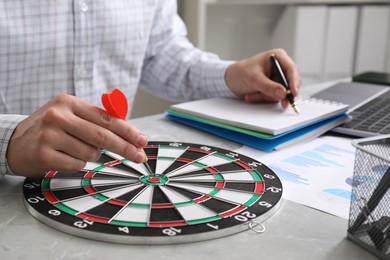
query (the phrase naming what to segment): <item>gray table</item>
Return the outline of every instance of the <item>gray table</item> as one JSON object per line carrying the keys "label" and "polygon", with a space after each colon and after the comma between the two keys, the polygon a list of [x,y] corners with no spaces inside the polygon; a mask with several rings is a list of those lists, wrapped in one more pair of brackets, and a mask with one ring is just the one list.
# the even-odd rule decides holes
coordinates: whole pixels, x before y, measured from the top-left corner
{"label": "gray table", "polygon": [[[29,214],[22,201],[22,186],[24,179],[19,177],[6,177],[0,184],[0,259],[135,259],[139,260],[146,259],[214,259],[288,259],[376,259],[375,257],[346,238],[347,221],[337,217],[285,200],[275,215],[264,222],[266,230],[262,235],[249,230],[230,236],[207,241],[186,244],[154,246],[124,245],[93,241],[63,233],[41,223]],[[231,150],[237,149],[241,145],[190,128],[170,121],[162,115],[156,115],[130,121],[148,135],[151,141],[174,141],[198,143],[202,143]]]}

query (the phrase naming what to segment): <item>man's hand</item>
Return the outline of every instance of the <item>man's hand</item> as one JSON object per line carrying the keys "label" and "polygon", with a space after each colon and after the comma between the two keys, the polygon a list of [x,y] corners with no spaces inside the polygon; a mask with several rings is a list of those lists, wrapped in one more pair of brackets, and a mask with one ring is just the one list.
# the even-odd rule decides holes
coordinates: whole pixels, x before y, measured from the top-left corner
{"label": "man's hand", "polygon": [[278,83],[276,75],[272,69],[270,58],[271,54],[275,54],[277,57],[285,74],[293,95],[297,96],[301,84],[301,80],[296,65],[283,49],[274,49],[259,54],[250,58],[236,62],[229,66],[225,74],[225,79],[229,87],[234,94],[248,102],[280,102],[285,109],[288,105],[288,102],[286,98],[286,90],[282,85]]}
{"label": "man's hand", "polygon": [[50,170],[56,170],[68,172],[78,171],[85,167],[86,161],[96,161],[100,156],[101,152],[99,148],[104,148],[109,150],[137,163],[146,161],[146,156],[142,148],[147,144],[147,137],[137,129],[123,120],[110,116],[107,112],[76,97],[66,94],[60,94],[20,123],[16,128],[9,142],[7,153],[8,165],[15,174],[28,177],[39,176]]}

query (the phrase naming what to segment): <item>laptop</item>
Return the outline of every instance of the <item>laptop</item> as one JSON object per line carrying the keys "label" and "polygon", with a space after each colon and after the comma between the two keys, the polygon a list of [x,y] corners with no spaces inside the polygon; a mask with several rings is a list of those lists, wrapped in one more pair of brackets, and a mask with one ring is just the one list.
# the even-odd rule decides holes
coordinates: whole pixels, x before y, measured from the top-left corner
{"label": "laptop", "polygon": [[350,121],[339,126],[333,129],[332,132],[339,133],[356,137],[366,137],[386,134],[390,134],[390,86],[379,85],[366,83],[350,82],[342,82],[322,91],[318,92],[312,97],[343,103],[349,105],[349,111],[348,112],[351,117]]}

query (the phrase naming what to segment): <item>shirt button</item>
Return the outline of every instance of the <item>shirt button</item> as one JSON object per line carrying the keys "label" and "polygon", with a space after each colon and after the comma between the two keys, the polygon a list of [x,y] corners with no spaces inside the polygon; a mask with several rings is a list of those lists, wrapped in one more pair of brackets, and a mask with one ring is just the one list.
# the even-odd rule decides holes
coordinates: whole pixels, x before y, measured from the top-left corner
{"label": "shirt button", "polygon": [[80,8],[82,12],[87,12],[89,8],[88,4],[85,2],[83,2],[80,4]]}

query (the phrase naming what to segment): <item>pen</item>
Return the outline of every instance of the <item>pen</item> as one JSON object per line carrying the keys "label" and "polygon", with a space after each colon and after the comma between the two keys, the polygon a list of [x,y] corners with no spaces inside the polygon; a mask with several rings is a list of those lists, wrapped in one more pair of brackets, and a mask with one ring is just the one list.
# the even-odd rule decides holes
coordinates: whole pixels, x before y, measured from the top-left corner
{"label": "pen", "polygon": [[270,60],[273,67],[277,75],[280,82],[285,88],[287,92],[287,98],[292,107],[297,114],[300,114],[300,111],[295,101],[294,102],[294,97],[290,89],[287,81],[285,77],[281,67],[277,59],[275,54],[273,54],[270,56]]}

